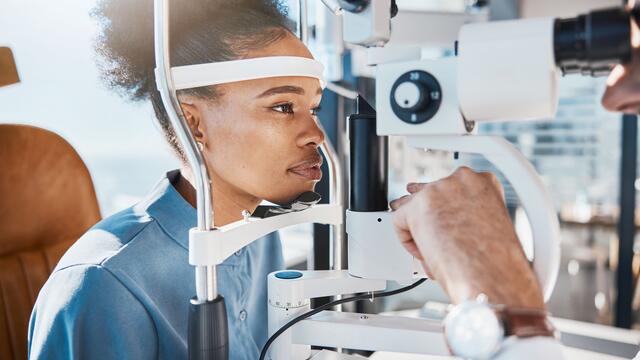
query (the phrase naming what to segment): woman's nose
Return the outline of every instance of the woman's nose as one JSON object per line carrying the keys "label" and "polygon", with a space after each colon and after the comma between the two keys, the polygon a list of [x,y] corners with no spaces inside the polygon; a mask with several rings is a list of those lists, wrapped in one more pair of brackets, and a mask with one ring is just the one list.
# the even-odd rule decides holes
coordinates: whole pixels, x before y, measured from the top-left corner
{"label": "woman's nose", "polygon": [[325,139],[325,135],[319,124],[319,120],[317,120],[315,116],[309,116],[309,118],[304,120],[305,126],[301,134],[301,136],[299,136],[298,145],[302,147],[308,146],[312,146],[315,148],[319,147],[323,143]]}

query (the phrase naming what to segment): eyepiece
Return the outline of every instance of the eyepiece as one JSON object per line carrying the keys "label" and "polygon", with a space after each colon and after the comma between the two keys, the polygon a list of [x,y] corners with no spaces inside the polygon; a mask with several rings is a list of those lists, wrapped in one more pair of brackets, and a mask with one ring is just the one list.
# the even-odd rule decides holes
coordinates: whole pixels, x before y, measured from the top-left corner
{"label": "eyepiece", "polygon": [[555,61],[564,74],[579,73],[585,75],[598,76],[608,74],[613,65],[628,62],[631,58],[631,21],[630,14],[622,8],[610,8],[595,11],[572,18],[556,20],[554,26],[554,47]]}

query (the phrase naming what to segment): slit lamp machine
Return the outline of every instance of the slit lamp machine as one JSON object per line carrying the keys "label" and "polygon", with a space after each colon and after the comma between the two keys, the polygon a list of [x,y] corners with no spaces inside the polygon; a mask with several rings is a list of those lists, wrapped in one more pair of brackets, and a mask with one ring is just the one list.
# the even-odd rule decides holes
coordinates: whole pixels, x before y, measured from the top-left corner
{"label": "slit lamp machine", "polygon": [[[340,259],[334,259],[334,271],[280,271],[268,275],[268,325],[270,337],[260,359],[288,360],[317,359],[351,359],[350,355],[324,351],[312,356],[311,346],[438,355],[451,355],[442,324],[438,321],[333,311],[326,307],[311,310],[311,298],[361,293],[365,295],[339,299],[329,306],[353,300],[392,295],[401,291],[384,291],[390,279],[406,286],[402,291],[416,286],[427,277],[420,263],[402,248],[394,232],[387,197],[387,136],[403,136],[409,145],[416,148],[480,154],[490,161],[514,187],[531,225],[533,237],[533,267],[548,300],[557,278],[560,259],[559,225],[553,202],[536,170],[514,146],[501,137],[476,135],[478,121],[520,121],[553,118],[557,107],[557,85],[561,75],[576,73],[594,76],[608,72],[614,64],[627,62],[631,55],[631,23],[636,11],[618,8],[600,10],[569,19],[542,18],[463,24],[453,45],[456,56],[422,59],[420,48],[385,47],[392,34],[391,20],[398,10],[394,0],[322,0],[334,17],[342,17],[344,42],[366,48],[367,62],[375,68],[376,109],[358,96],[356,113],[347,118],[350,153],[349,204],[344,204],[343,176],[336,151],[328,141],[320,147],[328,163],[330,183],[330,204],[318,204],[312,193],[303,194],[293,203],[268,212],[271,216],[246,216],[242,221],[215,228],[209,176],[202,156],[183,117],[175,92],[181,89],[277,76],[313,76],[333,90],[337,87],[323,80],[323,65],[312,59],[292,57],[269,57],[172,67],[169,54],[169,0],[154,0],[156,81],[166,109],[193,170],[197,195],[197,227],[189,232],[189,263],[195,267],[196,296],[185,307],[189,315],[188,335],[189,359],[227,359],[229,350],[226,312],[223,298],[217,291],[216,266],[239,249],[276,230],[296,224],[315,223],[331,225],[334,254],[338,254],[344,230],[348,236],[348,269],[340,269]],[[308,38],[305,16],[301,16],[301,38]],[[300,1],[302,11],[307,5],[305,0]]]}

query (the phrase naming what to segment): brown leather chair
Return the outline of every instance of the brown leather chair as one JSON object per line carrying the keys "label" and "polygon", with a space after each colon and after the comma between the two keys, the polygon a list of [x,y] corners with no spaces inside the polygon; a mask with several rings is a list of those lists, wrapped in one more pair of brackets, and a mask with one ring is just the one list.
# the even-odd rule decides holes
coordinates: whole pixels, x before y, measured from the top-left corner
{"label": "brown leather chair", "polygon": [[0,124],[0,359],[26,359],[28,322],[32,308],[40,289],[67,248],[89,228],[100,219],[99,207],[90,175],[84,163],[72,147],[61,137],[49,131],[30,126],[6,124]]}
{"label": "brown leather chair", "polygon": [[7,47],[0,47],[0,87],[16,83],[20,81],[11,49]]}

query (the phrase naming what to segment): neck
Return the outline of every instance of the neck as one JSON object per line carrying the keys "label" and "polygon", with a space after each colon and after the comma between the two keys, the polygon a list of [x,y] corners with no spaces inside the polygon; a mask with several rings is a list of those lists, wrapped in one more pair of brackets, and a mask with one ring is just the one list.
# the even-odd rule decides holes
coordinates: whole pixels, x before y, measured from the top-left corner
{"label": "neck", "polygon": [[[212,197],[214,216],[214,226],[220,227],[243,219],[242,211],[247,210],[252,213],[261,202],[258,198],[242,192],[230,184],[214,175],[211,177],[212,187]],[[187,166],[182,166],[180,170],[181,176],[175,186],[182,197],[194,207],[196,207],[196,191],[194,185],[194,178],[191,169]]]}

